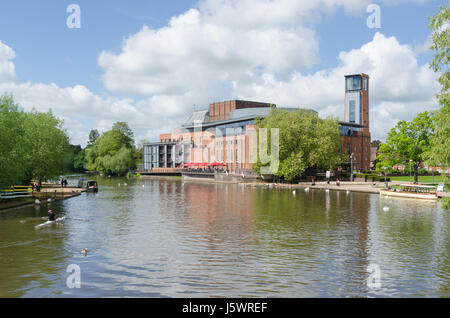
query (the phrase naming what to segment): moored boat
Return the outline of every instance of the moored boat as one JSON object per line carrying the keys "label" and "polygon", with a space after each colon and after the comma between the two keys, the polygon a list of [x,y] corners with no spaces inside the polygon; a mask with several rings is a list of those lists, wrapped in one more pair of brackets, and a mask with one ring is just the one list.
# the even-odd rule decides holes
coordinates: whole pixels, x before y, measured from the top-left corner
{"label": "moored boat", "polygon": [[423,185],[417,184],[400,184],[399,189],[386,189],[380,190],[380,195],[389,197],[394,197],[411,198],[429,200],[437,200],[437,192],[436,187],[432,186]]}
{"label": "moored boat", "polygon": [[98,185],[96,181],[88,181],[87,184],[87,192],[98,192]]}

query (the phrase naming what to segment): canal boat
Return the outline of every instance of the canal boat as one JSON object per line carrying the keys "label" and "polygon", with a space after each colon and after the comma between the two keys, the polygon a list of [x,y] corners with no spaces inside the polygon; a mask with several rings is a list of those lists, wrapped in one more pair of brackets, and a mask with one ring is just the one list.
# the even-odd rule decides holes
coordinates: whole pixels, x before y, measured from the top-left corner
{"label": "canal boat", "polygon": [[386,189],[380,190],[380,195],[390,197],[412,198],[416,199],[431,200],[437,200],[437,191],[435,186],[431,186],[416,184],[400,184],[398,189]]}
{"label": "canal boat", "polygon": [[94,192],[94,193],[98,192],[98,185],[96,181],[87,181],[87,192]]}

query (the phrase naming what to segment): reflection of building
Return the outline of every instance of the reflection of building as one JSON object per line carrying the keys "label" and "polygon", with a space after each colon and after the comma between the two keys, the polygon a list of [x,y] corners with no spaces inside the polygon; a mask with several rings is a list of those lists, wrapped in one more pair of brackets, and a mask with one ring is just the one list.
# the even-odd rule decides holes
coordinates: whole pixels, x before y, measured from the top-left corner
{"label": "reflection of building", "polygon": [[[147,144],[144,148],[144,170],[152,170],[157,171],[163,169],[179,169],[183,163],[210,163],[215,161],[227,164],[227,170],[231,172],[250,170],[253,163],[256,159],[254,126],[256,117],[264,118],[269,114],[274,104],[237,100],[209,104],[209,110],[195,111],[185,123],[171,134],[161,134],[158,142]],[[369,76],[365,74],[351,75],[345,77],[345,94],[344,121],[340,123],[340,130],[342,137],[342,150],[349,155],[353,154],[353,169],[358,170],[370,170],[369,97]],[[283,108],[292,111],[298,110],[291,108]]]}

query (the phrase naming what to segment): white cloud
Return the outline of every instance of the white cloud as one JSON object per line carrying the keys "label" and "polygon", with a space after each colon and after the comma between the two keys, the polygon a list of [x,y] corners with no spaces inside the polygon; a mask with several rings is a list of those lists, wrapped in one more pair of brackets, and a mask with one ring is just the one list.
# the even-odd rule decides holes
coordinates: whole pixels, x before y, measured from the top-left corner
{"label": "white cloud", "polygon": [[15,57],[15,52],[9,47],[0,41],[0,83],[5,82],[15,82],[16,80],[15,67],[13,62],[12,61]]}
{"label": "white cloud", "polygon": [[401,45],[395,37],[386,37],[380,33],[376,33],[373,39],[360,48],[339,54],[340,65],[332,69],[317,72],[311,75],[304,75],[296,71],[289,80],[285,81],[276,80],[272,74],[265,74],[259,78],[255,78],[250,84],[239,84],[236,93],[240,96],[269,100],[281,106],[296,107],[300,106],[313,108],[323,115],[333,115],[343,119],[344,80],[344,74],[366,73],[370,75],[371,128],[372,138],[385,138],[388,131],[399,119],[411,120],[417,113],[427,110],[434,109],[438,106],[433,96],[439,89],[435,73],[430,70],[427,65],[419,66],[413,49],[406,45]]}
{"label": "white cloud", "polygon": [[104,51],[99,54],[98,63],[104,69],[103,84],[109,91],[144,95],[141,100],[96,95],[85,86],[78,85],[62,88],[55,84],[21,83],[16,77],[13,60],[16,53],[0,41],[0,93],[12,92],[19,103],[26,109],[33,107],[46,112],[50,107],[55,114],[66,119],[66,125],[74,143],[85,143],[90,129],[107,130],[116,120],[127,121],[135,132],[136,139],[146,138],[154,140],[160,132],[168,132],[183,123],[195,104],[197,109],[204,108],[212,102],[234,98],[273,102],[281,106],[314,108],[324,115],[332,114],[342,118],[344,95],[344,75],[363,72],[371,75],[371,130],[374,138],[384,138],[388,130],[398,119],[410,119],[419,112],[436,105],[432,95],[438,90],[435,75],[424,65],[418,65],[416,55],[422,51],[399,43],[395,37],[386,37],[380,33],[359,48],[338,54],[339,65],[333,68],[309,74],[304,71],[319,62],[319,42],[313,26],[320,21],[321,15],[342,8],[349,14],[364,14],[370,0],[228,0],[201,0],[196,8],[172,18],[167,26],[156,30],[145,26],[125,40],[119,53]]}

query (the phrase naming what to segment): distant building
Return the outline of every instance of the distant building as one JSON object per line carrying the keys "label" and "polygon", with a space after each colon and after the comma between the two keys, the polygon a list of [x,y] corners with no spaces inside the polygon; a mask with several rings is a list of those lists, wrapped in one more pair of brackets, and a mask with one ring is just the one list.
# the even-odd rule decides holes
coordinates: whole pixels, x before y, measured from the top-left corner
{"label": "distant building", "polygon": [[[144,146],[144,170],[165,171],[169,169],[179,169],[184,163],[208,163],[217,162],[224,163],[229,172],[243,172],[250,170],[256,158],[253,142],[255,119],[267,117],[274,104],[239,100],[211,103],[208,110],[195,111],[182,126],[176,129],[170,134],[161,134],[158,142],[150,143]],[[351,160],[354,170],[370,170],[369,96],[369,76],[365,74],[359,75],[350,75],[345,77],[345,90],[344,121],[340,122],[340,131],[343,136],[341,150],[348,154],[349,161],[343,165],[350,167]],[[282,108],[291,111],[299,110],[292,108]]]}

